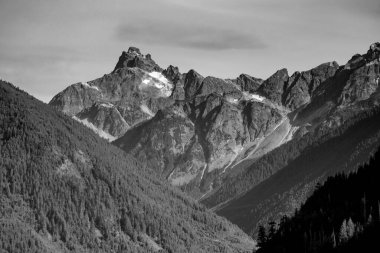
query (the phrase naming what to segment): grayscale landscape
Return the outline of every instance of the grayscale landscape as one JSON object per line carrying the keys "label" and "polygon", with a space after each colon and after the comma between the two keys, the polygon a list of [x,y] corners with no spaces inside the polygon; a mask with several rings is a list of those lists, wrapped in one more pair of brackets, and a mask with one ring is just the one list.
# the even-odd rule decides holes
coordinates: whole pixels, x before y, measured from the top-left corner
{"label": "grayscale landscape", "polygon": [[380,40],[378,31],[380,20],[380,1],[322,0],[251,1],[199,0],[86,1],[0,0],[0,215],[0,252],[274,252],[368,252],[376,248],[380,233],[379,155],[380,135]]}

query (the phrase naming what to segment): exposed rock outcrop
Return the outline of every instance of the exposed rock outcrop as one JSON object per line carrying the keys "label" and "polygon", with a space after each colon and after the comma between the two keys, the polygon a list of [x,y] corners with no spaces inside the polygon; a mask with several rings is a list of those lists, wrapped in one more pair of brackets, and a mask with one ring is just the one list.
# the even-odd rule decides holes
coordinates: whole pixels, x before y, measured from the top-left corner
{"label": "exposed rock outcrop", "polygon": [[282,97],[289,78],[288,72],[287,69],[283,69],[279,70],[274,74],[266,80],[263,83],[258,90],[258,93],[266,97],[273,102],[279,105],[283,104],[282,103]]}
{"label": "exposed rock outcrop", "polygon": [[236,80],[237,85],[241,88],[242,91],[252,92],[256,92],[257,90],[263,82],[263,80],[262,79],[253,77],[246,74],[241,74]]}
{"label": "exposed rock outcrop", "polygon": [[162,71],[161,67],[158,66],[152,58],[150,54],[145,55],[147,56],[142,55],[139,49],[135,47],[130,47],[127,52],[123,51],[115,67],[114,71],[124,68],[130,68],[137,67],[144,70],[149,72],[156,71],[160,72]]}

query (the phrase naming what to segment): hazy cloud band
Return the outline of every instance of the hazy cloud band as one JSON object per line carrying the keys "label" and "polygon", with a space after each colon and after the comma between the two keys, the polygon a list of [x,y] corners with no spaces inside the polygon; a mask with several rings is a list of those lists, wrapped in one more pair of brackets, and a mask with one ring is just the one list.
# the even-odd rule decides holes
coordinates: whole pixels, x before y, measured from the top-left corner
{"label": "hazy cloud band", "polygon": [[158,43],[163,45],[206,50],[217,50],[240,49],[257,49],[264,48],[265,44],[256,36],[242,31],[225,28],[221,28],[204,25],[200,26],[180,25],[173,23],[150,23],[148,24],[138,24],[140,25],[122,24],[117,30],[117,38],[123,41],[131,41],[137,43],[145,42],[146,43]]}

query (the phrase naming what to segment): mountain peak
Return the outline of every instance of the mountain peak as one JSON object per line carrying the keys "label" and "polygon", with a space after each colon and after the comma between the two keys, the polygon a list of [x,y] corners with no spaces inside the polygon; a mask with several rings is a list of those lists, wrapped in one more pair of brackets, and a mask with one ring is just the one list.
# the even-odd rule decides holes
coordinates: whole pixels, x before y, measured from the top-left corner
{"label": "mountain peak", "polygon": [[380,51],[380,42],[376,42],[372,44],[371,43],[370,50],[373,51]]}
{"label": "mountain peak", "polygon": [[263,80],[262,79],[253,77],[247,74],[242,73],[236,80],[236,83],[240,86],[243,91],[255,92],[263,82]]}
{"label": "mountain peak", "polygon": [[161,72],[162,68],[155,63],[150,54],[148,54],[145,56],[142,54],[139,48],[131,46],[132,47],[129,47],[128,51],[123,51],[114,69],[114,72],[118,70],[118,69],[129,68],[137,67],[146,71],[150,72],[154,71],[158,71]]}
{"label": "mountain peak", "polygon": [[372,44],[371,45],[366,55],[367,61],[370,61],[380,58],[380,42],[376,42]]}
{"label": "mountain peak", "polygon": [[[131,48],[130,46],[127,52],[127,54],[132,54],[141,55],[140,49],[136,47],[131,46]],[[125,52],[126,51],[122,52],[125,53]]]}
{"label": "mountain peak", "polygon": [[163,71],[163,74],[169,79],[173,82],[176,83],[180,78],[181,73],[179,72],[179,68],[175,66],[171,65],[169,65],[168,68]]}
{"label": "mountain peak", "polygon": [[356,54],[349,60],[345,66],[345,69],[356,69],[360,67],[377,59],[379,59],[380,61],[380,43],[378,42],[374,42],[376,43],[371,44],[369,49],[366,54],[360,55],[362,54]]}

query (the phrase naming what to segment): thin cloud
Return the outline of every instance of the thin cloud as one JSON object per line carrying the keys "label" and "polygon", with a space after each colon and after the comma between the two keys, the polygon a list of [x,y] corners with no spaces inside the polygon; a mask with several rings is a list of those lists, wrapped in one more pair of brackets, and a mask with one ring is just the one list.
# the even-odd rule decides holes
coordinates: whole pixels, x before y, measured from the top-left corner
{"label": "thin cloud", "polygon": [[116,32],[116,35],[119,40],[137,43],[158,43],[163,45],[205,50],[254,49],[264,48],[266,45],[255,35],[234,29],[214,27],[204,25],[200,26],[180,25],[176,24],[174,23],[164,23],[128,24],[124,24],[119,27]]}

